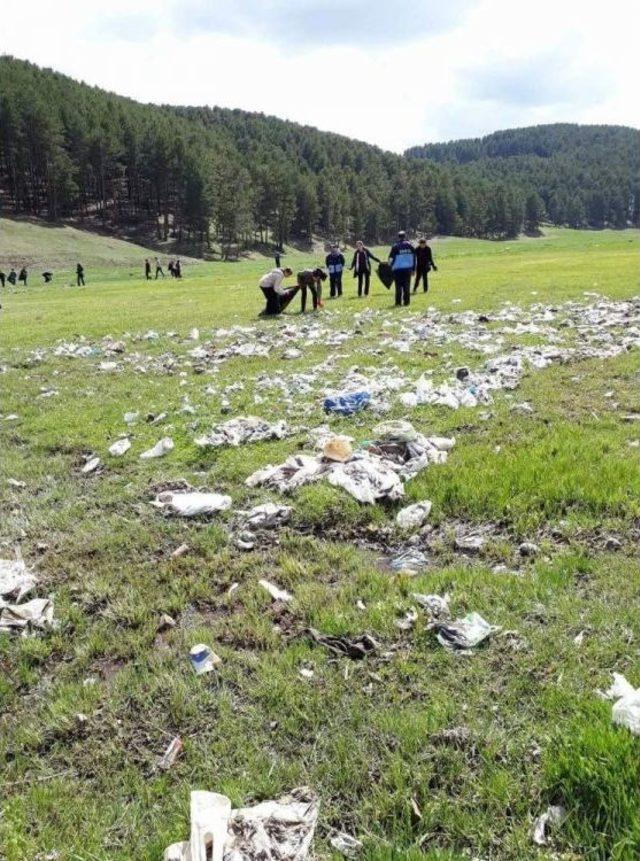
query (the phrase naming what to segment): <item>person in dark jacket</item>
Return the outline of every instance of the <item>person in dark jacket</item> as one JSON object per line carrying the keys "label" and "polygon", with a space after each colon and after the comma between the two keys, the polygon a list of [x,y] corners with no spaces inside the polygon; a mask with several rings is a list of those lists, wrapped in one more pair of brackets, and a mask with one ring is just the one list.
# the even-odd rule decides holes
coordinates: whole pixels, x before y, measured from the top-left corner
{"label": "person in dark jacket", "polygon": [[181,264],[180,259],[176,259],[174,266],[174,274],[175,278],[179,279],[182,277],[181,272]]}
{"label": "person in dark jacket", "polygon": [[155,280],[159,279],[158,278],[158,275],[161,275],[164,280],[165,275],[158,257],[156,257],[155,260]]}
{"label": "person in dark jacket", "polygon": [[339,250],[338,245],[333,245],[330,252],[326,257],[325,261],[329,275],[330,283],[330,298],[336,298],[342,295],[342,273],[345,266],[345,258]]}
{"label": "person in dark jacket", "polygon": [[437,271],[437,267],[434,262],[431,248],[427,243],[426,239],[422,238],[419,242],[415,252],[416,256],[416,274],[413,292],[417,291],[421,279],[423,283],[423,292],[428,292],[428,274],[430,270]]}
{"label": "person in dark jacket", "polygon": [[2,271],[0,269],[0,287],[4,288],[5,287],[6,279],[6,274]]}
{"label": "person in dark jacket", "polygon": [[151,265],[149,259],[145,259],[145,276],[146,280],[151,280]]}
{"label": "person in dark jacket", "polygon": [[7,275],[7,280],[11,285],[15,286],[17,279],[17,274],[14,268],[12,267],[8,276]]}
{"label": "person in dark jacket", "polygon": [[76,268],[77,282],[77,286],[85,286],[84,273],[84,269],[82,264],[78,263]]}
{"label": "person in dark jacket", "polygon": [[42,273],[43,280],[44,278],[44,283],[51,283],[53,278],[53,273],[50,271],[46,271]]}
{"label": "person in dark jacket", "polygon": [[311,290],[314,311],[323,306],[321,297],[322,287],[322,283],[327,277],[327,273],[321,268],[303,270],[297,274],[297,284],[301,293],[301,313],[306,312],[307,294],[307,289]]}
{"label": "person in dark jacket", "polygon": [[353,269],[354,277],[358,279],[358,296],[361,297],[363,293],[363,283],[364,285],[364,295],[368,296],[369,292],[371,271],[371,265],[370,260],[374,260],[379,263],[381,262],[378,258],[373,255],[364,245],[362,241],[357,241],[356,247],[350,269]]}
{"label": "person in dark jacket", "polygon": [[414,246],[406,240],[405,231],[398,231],[398,241],[391,248],[389,256],[389,263],[393,271],[395,287],[395,306],[403,305],[409,306],[410,302],[411,280],[416,264],[416,255]]}
{"label": "person in dark jacket", "polygon": [[23,286],[27,286],[28,273],[26,268],[22,267],[18,276],[18,281],[19,281],[23,282]]}

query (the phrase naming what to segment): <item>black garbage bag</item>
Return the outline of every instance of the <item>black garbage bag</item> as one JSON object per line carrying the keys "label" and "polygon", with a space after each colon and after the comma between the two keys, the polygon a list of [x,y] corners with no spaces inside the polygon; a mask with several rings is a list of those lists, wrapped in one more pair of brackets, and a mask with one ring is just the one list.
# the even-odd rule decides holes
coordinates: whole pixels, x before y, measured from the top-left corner
{"label": "black garbage bag", "polygon": [[376,271],[379,278],[386,288],[389,289],[393,283],[393,272],[390,264],[385,262],[381,262],[378,266]]}

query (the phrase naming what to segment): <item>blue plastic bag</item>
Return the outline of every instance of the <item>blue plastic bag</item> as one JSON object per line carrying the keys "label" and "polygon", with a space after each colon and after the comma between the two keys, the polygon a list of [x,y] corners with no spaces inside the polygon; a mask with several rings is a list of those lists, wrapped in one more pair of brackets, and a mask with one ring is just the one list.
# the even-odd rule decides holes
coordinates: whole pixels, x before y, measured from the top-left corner
{"label": "blue plastic bag", "polygon": [[344,416],[349,416],[364,409],[370,403],[371,395],[367,390],[333,397],[327,397],[324,401],[324,409],[327,413],[331,412]]}

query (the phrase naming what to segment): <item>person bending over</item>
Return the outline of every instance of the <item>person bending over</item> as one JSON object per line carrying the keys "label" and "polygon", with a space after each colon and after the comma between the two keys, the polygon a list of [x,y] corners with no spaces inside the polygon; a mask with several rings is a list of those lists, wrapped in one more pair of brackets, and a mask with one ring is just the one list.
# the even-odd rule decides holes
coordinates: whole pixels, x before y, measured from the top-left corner
{"label": "person bending over", "polygon": [[399,231],[398,240],[390,250],[389,260],[393,273],[395,285],[395,306],[403,305],[409,306],[412,274],[415,269],[415,247],[407,241],[405,231]]}
{"label": "person bending over", "polygon": [[382,262],[376,257],[364,245],[360,240],[356,242],[356,247],[350,269],[353,269],[354,277],[358,279],[358,295],[360,298],[363,294],[363,284],[364,286],[364,295],[368,297],[369,293],[371,270],[371,259],[379,263]]}
{"label": "person bending over", "polygon": [[319,306],[322,307],[321,292],[322,294],[322,283],[327,277],[327,273],[321,268],[302,270],[297,275],[297,285],[301,292],[301,313],[306,312],[307,294],[307,290],[311,290],[314,312]]}
{"label": "person bending over", "polygon": [[430,270],[437,271],[437,267],[434,262],[431,248],[427,243],[426,239],[421,238],[415,251],[416,261],[416,274],[413,292],[417,291],[421,279],[423,283],[423,292],[428,292],[428,274]]}
{"label": "person bending over", "polygon": [[330,298],[336,298],[342,295],[342,273],[345,266],[345,258],[339,250],[338,245],[332,245],[330,253],[326,257],[325,262],[329,273],[330,283]]}
{"label": "person bending over", "polygon": [[45,284],[47,283],[51,283],[53,278],[53,273],[50,271],[46,271],[42,273],[42,275]]}
{"label": "person bending over", "polygon": [[266,306],[260,316],[267,316],[276,315],[281,313],[294,295],[296,288],[290,289],[283,288],[283,282],[285,278],[289,277],[293,274],[291,269],[287,267],[283,268],[277,267],[262,276],[259,282],[259,286],[265,297],[266,302]]}

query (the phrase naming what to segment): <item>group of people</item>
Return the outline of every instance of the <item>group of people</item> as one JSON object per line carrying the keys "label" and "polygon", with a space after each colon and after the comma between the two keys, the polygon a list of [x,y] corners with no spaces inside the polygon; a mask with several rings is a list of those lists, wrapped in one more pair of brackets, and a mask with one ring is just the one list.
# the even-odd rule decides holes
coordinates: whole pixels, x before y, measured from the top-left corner
{"label": "group of people", "polygon": [[[17,275],[15,268],[11,269],[7,276],[4,272],[0,270],[0,286],[4,287],[7,282],[13,286],[19,283],[26,287],[28,286],[28,270],[23,266]],[[85,286],[84,273],[84,268],[81,263],[77,263],[76,270],[76,278],[77,286]],[[41,273],[45,284],[53,282],[53,272],[47,270]]]}
{"label": "group of people", "polygon": [[[175,260],[171,259],[169,262],[167,267],[171,277],[178,278],[178,279],[182,278],[182,270],[180,258]],[[155,279],[156,281],[160,275],[164,280],[165,274],[158,256],[154,259],[155,267]],[[145,259],[145,276],[146,280],[151,280],[152,272],[152,266],[149,259]]]}
{"label": "group of people", "polygon": [[[389,287],[393,282],[395,289],[395,306],[408,306],[410,302],[412,280],[415,276],[412,292],[416,293],[421,283],[425,294],[429,289],[428,276],[430,271],[437,271],[432,251],[425,238],[421,238],[416,246],[407,240],[405,231],[400,231],[396,242],[390,250],[387,262],[381,261],[362,242],[358,241],[349,267],[357,281],[358,298],[369,294],[373,260],[379,264],[378,272],[384,282],[389,276]],[[329,277],[330,299],[336,299],[342,296],[343,291],[342,276],[347,264],[337,244],[332,246],[325,259],[326,270],[320,267],[303,270],[296,275],[296,285],[288,289],[284,284],[285,279],[294,275],[291,267],[281,267],[279,255],[276,256],[276,268],[261,277],[259,286],[266,300],[266,306],[261,315],[266,316],[276,315],[282,312],[299,291],[301,298],[301,312],[306,312],[308,292],[312,294],[313,310],[322,307],[322,284]]]}

